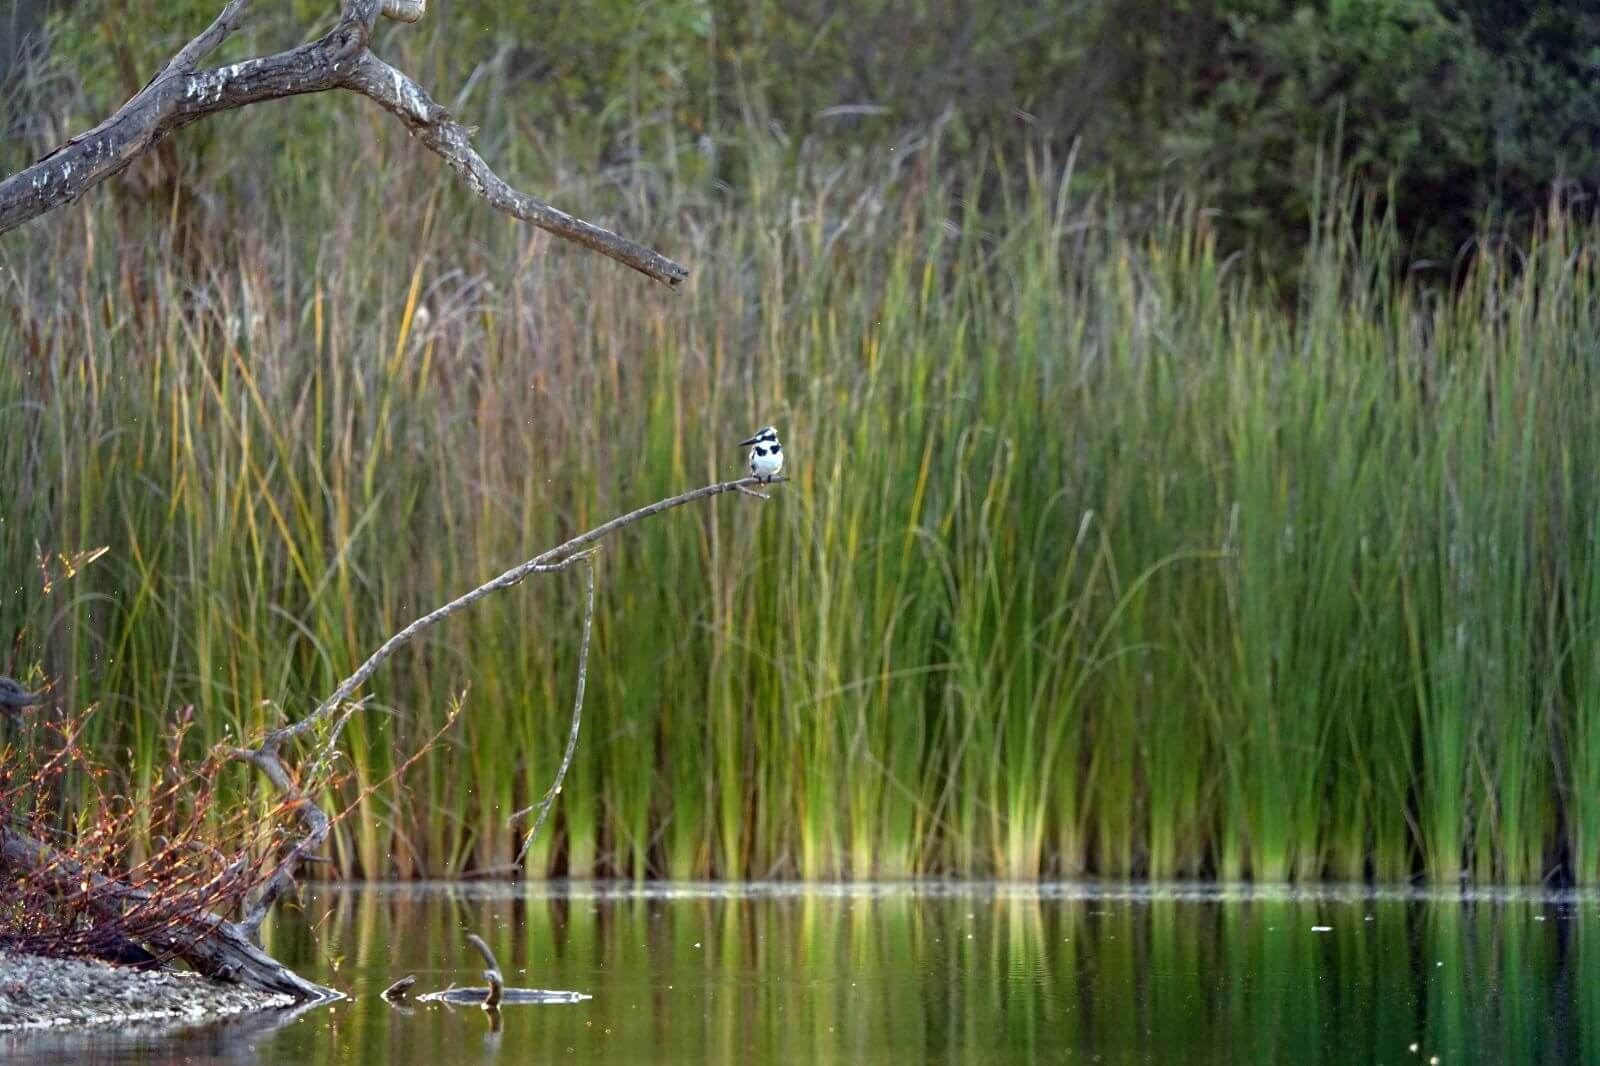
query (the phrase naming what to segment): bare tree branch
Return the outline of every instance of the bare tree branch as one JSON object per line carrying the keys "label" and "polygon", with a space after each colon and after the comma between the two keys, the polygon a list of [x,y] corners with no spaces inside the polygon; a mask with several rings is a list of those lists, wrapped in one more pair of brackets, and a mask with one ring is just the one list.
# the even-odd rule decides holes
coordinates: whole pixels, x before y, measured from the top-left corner
{"label": "bare tree branch", "polygon": [[569,215],[511,187],[490,168],[473,148],[469,132],[412,80],[371,53],[364,52],[347,78],[344,86],[369,97],[402,120],[426,146],[446,161],[473,193],[497,209],[554,234],[626,264],[655,279],[673,285],[687,278],[687,270],[673,261],[602,228]]}
{"label": "bare tree branch", "polygon": [[[305,829],[249,904],[239,928],[253,935],[277,898],[292,885],[299,863],[324,842],[332,824],[326,813],[306,794],[316,788],[335,751],[340,729],[352,710],[347,706],[355,693],[390,656],[429,629],[494,592],[518,585],[532,574],[557,572],[579,562],[587,563],[588,595],[584,619],[574,716],[568,743],[551,795],[558,791],[572,758],[581,718],[595,595],[591,546],[603,537],[650,516],[703,499],[743,490],[759,482],[754,477],[712,484],[637,509],[617,517],[520,564],[417,619],[389,638],[305,718],[266,733],[255,747],[226,749],[230,757],[258,766],[301,816]],[[321,740],[309,774],[297,786],[278,757],[284,742],[307,734],[343,710],[343,714],[328,737]],[[542,813],[528,841],[536,836],[546,815]],[[526,853],[527,842],[517,860]]]}
{"label": "bare tree branch", "polygon": [[412,987],[417,983],[416,975],[406,975],[391,984],[380,993],[382,998],[392,1003],[404,1000]]}
{"label": "bare tree branch", "polygon": [[383,0],[381,13],[385,17],[395,20],[410,23],[418,22],[425,13],[426,5],[426,0]]}
{"label": "bare tree branch", "polygon": [[164,137],[208,115],[267,100],[337,88],[356,54],[365,47],[366,28],[343,21],[330,33],[317,40],[286,51],[212,70],[160,76],[99,126],[72,139],[42,159],[0,182],[0,234],[75,200],[97,184],[121,172]]}
{"label": "bare tree branch", "polygon": [[286,799],[286,808],[299,814],[304,828],[302,834],[265,879],[256,884],[254,898],[248,905],[237,927],[252,939],[259,939],[259,929],[279,896],[292,887],[300,863],[331,862],[328,857],[315,854],[333,827],[365,797],[395,779],[403,776],[434,747],[459,717],[463,704],[456,698],[443,725],[390,774],[365,788],[349,805],[331,817],[307,795],[332,783],[323,773],[335,756],[338,736],[349,717],[364,707],[365,700],[350,703],[329,736],[324,739],[310,771],[302,776],[307,785],[299,784],[285,767],[275,748],[264,744],[253,749],[218,747],[218,753],[232,759],[257,765]]}
{"label": "bare tree branch", "polygon": [[283,51],[210,70],[197,70],[199,63],[241,25],[253,0],[230,0],[213,22],[178,53],[148,85],[97,127],[73,138],[32,165],[0,181],[0,234],[81,197],[85,192],[123,170],[165,137],[207,116],[266,100],[343,88],[370,97],[403,120],[424,143],[448,163],[472,192],[497,209],[607,256],[673,287],[689,276],[686,268],[653,250],[563,212],[508,185],[475,153],[467,130],[456,122],[414,82],[368,52],[373,22],[379,13],[409,22],[421,17],[424,0],[345,0],[337,25],[321,39]]}
{"label": "bare tree branch", "polygon": [[331,827],[331,822],[326,812],[295,784],[275,752],[264,747],[256,749],[228,749],[230,757],[257,765],[300,816],[306,829],[257,893],[255,899],[237,925],[252,941],[258,937],[260,927],[275,901],[291,883],[298,864],[321,847]]}
{"label": "bare tree branch", "polygon": [[244,17],[253,0],[231,0],[208,28],[188,43],[151,82],[152,84],[172,75],[193,73],[201,61],[242,25]]}
{"label": "bare tree branch", "polygon": [[[486,583],[417,619],[386,641],[314,711],[303,719],[269,733],[263,742],[277,748],[285,740],[305,734],[315,728],[343,705],[386,659],[428,629],[493,592],[519,584],[531,574],[561,570],[579,560],[582,550],[615,531],[658,513],[721,494],[762,483],[753,477],[713,484],[648,505],[615,518],[504,572]],[[781,483],[786,479],[778,477],[772,483]]]}
{"label": "bare tree branch", "polygon": [[588,561],[586,567],[587,598],[583,622],[577,675],[575,703],[567,743],[555,777],[550,788],[540,801],[511,815],[507,824],[513,824],[534,810],[539,811],[536,820],[513,861],[513,866],[520,866],[531,847],[537,839],[557,796],[561,793],[564,779],[572,762],[580,732],[595,600],[595,581],[592,561]]}

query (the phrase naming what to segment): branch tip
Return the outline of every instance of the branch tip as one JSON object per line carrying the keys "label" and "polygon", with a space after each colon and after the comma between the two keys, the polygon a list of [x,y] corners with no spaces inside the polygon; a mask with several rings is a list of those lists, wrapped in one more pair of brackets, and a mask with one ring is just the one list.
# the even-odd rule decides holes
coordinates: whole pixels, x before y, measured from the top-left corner
{"label": "branch tip", "polygon": [[381,11],[383,17],[393,20],[408,23],[414,23],[420,20],[426,12],[426,0],[383,0]]}

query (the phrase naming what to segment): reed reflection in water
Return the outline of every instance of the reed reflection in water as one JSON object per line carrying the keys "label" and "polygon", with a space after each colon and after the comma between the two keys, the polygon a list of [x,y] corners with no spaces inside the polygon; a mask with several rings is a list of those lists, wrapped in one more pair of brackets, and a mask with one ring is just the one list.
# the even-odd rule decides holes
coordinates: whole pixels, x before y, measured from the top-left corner
{"label": "reed reflection in water", "polygon": [[[218,1025],[197,1032],[15,1038],[0,1046],[11,1062],[76,1054],[141,1062],[181,1061],[197,1054],[271,1063],[434,1063],[462,1061],[963,1063],[1044,1062],[1425,1062],[1544,1063],[1600,1060],[1600,902],[1591,896],[1514,894],[1445,898],[1403,893],[1383,895],[985,886],[743,889],[583,886],[324,889],[308,892],[305,914],[281,918],[268,932],[268,947],[303,970],[352,993],[356,1001],[270,1025]],[[417,991],[480,982],[481,961],[463,940],[469,930],[486,937],[511,984],[591,993],[583,1004],[507,1008],[497,1032],[477,1009],[387,1005],[377,993],[405,972],[418,974]]]}

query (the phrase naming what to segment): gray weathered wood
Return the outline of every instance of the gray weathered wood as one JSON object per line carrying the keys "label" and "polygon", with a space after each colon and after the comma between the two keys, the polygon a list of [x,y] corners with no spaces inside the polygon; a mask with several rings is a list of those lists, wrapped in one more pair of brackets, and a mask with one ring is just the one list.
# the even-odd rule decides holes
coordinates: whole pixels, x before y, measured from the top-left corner
{"label": "gray weathered wood", "polygon": [[381,997],[388,1001],[397,1002],[405,999],[413,986],[417,983],[416,975],[406,975],[392,983],[381,993]]}
{"label": "gray weathered wood", "polygon": [[203,118],[266,100],[343,88],[369,97],[402,119],[424,145],[442,157],[475,195],[502,211],[565,239],[601,253],[672,287],[688,277],[686,268],[653,250],[555,208],[508,185],[477,155],[467,131],[415,83],[368,51],[373,23],[379,13],[410,21],[422,15],[423,3],[415,0],[345,0],[337,25],[320,39],[287,50],[212,69],[198,70],[198,64],[242,24],[252,0],[230,0],[214,21],[175,56],[152,81],[100,125],[73,138],[37,162],[0,181],[0,234],[80,198],[90,189],[121,172],[166,137]]}
{"label": "gray weathered wood", "polygon": [[563,787],[564,779],[571,765],[580,734],[595,601],[595,583],[592,563],[586,570],[587,593],[585,611],[583,618],[574,707],[567,742],[553,782],[541,800],[512,814],[507,821],[512,825],[530,813],[537,811],[537,817],[519,849],[513,865],[519,866],[538,838],[552,808]]}
{"label": "gray weathered wood", "polygon": [[468,130],[453,120],[449,113],[412,80],[368,51],[361,55],[344,81],[345,87],[368,96],[403,121],[424,145],[444,159],[471,191],[497,209],[554,234],[626,264],[659,281],[674,285],[688,278],[688,271],[676,262],[591,223],[562,212],[539,199],[516,190],[496,174],[474,150]]}
{"label": "gray weathered wood", "polygon": [[426,10],[426,0],[383,0],[382,11],[383,16],[395,20],[410,23],[414,23],[422,18]]}
{"label": "gray weathered wood", "polygon": [[265,100],[337,88],[367,42],[376,0],[347,4],[337,26],[319,39],[279,53],[207,71],[186,70],[226,36],[230,10],[237,17],[246,5],[230,5],[214,24],[187,46],[153,81],[97,127],[75,137],[30,166],[0,182],[0,234],[77,199],[94,186],[119,173],[166,136],[206,116]]}
{"label": "gray weathered wood", "polygon": [[426,993],[418,998],[418,1002],[441,1002],[460,1005],[475,1005],[495,1015],[502,1005],[576,1003],[592,998],[587,993],[506,987],[494,954],[485,941],[475,934],[469,933],[466,940],[483,958],[488,968],[482,973],[489,984],[487,988],[473,987],[452,987],[444,990]]}

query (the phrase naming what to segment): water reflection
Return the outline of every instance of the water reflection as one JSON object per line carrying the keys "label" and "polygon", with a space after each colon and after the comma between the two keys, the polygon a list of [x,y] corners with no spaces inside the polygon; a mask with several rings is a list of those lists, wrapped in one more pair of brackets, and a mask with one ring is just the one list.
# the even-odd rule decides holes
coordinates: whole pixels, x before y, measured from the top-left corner
{"label": "water reflection", "polygon": [[[623,1062],[958,1062],[1125,1061],[1208,1063],[1428,1062],[1545,1063],[1600,1060],[1600,904],[1592,897],[1502,894],[1443,899],[1412,895],[1233,893],[1201,888],[1168,895],[1140,890],[1024,889],[966,886],[914,893],[879,889],[796,892],[653,889],[643,893],[607,886],[531,890],[477,886],[443,890],[376,889],[308,892],[307,910],[269,929],[269,947],[317,979],[349,991],[357,1000],[275,1022],[212,1026],[188,1035],[109,1033],[0,1038],[0,1056],[10,1061],[61,1061],[76,1056],[145,1062],[215,1059],[271,1063],[523,1061],[555,1058]],[[467,931],[482,932],[511,984],[582,990],[595,997],[580,1004],[507,1007],[496,1031],[480,1009],[420,1005],[396,1010],[378,996],[396,977],[415,972],[420,990],[481,982],[482,963],[464,942]]]}

